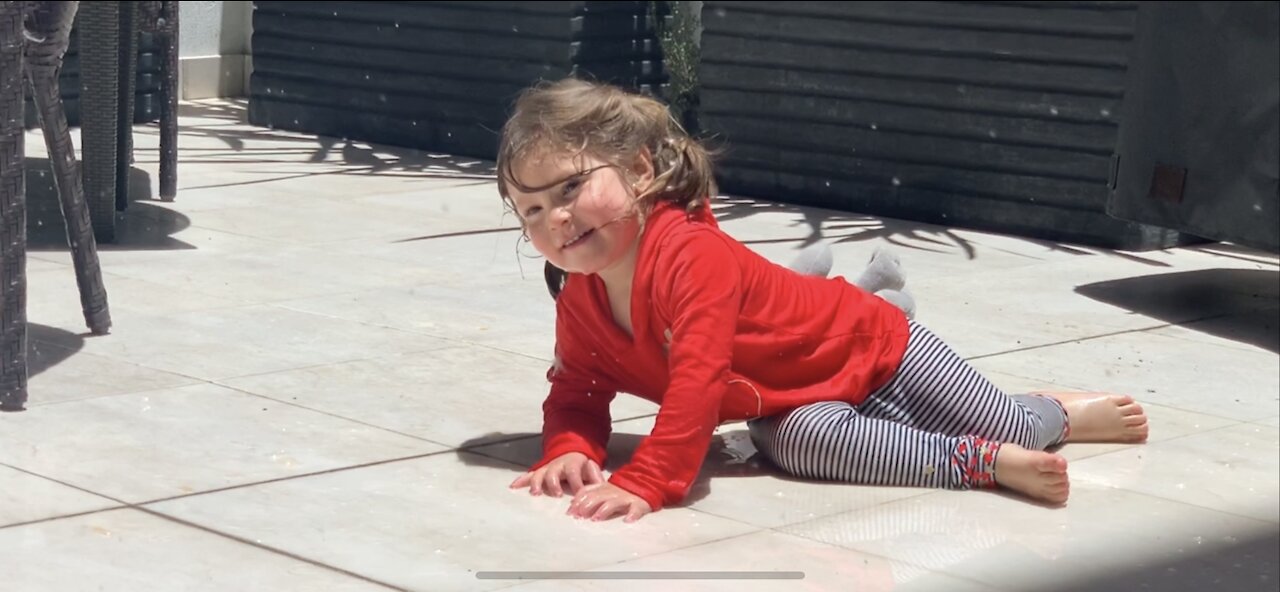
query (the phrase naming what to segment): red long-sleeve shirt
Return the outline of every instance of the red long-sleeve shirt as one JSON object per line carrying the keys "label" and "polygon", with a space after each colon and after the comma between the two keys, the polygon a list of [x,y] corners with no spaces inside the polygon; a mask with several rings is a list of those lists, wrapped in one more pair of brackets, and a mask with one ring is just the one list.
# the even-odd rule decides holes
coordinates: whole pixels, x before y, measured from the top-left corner
{"label": "red long-sleeve shirt", "polygon": [[671,205],[659,205],[649,216],[641,236],[632,288],[632,338],[614,322],[603,282],[598,276],[571,274],[557,300],[556,363],[547,374],[552,388],[544,404],[543,457],[533,470],[568,452],[581,452],[603,466],[611,427],[610,404],[618,392],[627,392],[661,404],[653,430],[640,444],[630,462],[612,474],[609,482],[646,500],[654,511],[683,499],[698,474],[717,424],[771,415],[813,402],[835,400],[858,403],[892,376],[907,349],[907,319],[899,309],[843,280],[803,276],[769,261],[720,231],[706,207],[693,216]]}

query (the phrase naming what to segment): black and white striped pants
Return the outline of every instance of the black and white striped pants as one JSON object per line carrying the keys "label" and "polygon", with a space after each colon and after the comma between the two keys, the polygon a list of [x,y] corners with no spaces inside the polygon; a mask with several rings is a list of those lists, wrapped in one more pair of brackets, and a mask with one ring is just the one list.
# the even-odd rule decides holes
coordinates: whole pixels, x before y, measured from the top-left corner
{"label": "black and white striped pants", "polygon": [[749,431],[757,449],[774,464],[793,476],[867,484],[962,489],[995,485],[991,479],[999,443],[1014,443],[1028,449],[1041,450],[1064,441],[1067,427],[1065,409],[1053,398],[1034,395],[1007,395],[983,377],[932,332],[910,320],[909,344],[899,369],[889,381],[856,406],[840,401],[819,402],[748,422]]}

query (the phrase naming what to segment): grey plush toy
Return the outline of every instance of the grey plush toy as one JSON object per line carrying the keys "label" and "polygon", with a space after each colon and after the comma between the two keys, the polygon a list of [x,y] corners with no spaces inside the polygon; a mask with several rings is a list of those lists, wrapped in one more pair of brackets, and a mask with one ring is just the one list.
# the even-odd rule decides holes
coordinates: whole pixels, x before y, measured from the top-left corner
{"label": "grey plush toy", "polygon": [[[916,307],[914,299],[905,286],[905,277],[900,260],[896,254],[884,247],[879,247],[873,253],[867,267],[852,283],[865,291],[876,295],[900,308],[908,318],[914,318]],[[807,275],[826,277],[832,268],[833,256],[830,247],[824,243],[816,243],[801,250],[788,266],[791,270]]]}

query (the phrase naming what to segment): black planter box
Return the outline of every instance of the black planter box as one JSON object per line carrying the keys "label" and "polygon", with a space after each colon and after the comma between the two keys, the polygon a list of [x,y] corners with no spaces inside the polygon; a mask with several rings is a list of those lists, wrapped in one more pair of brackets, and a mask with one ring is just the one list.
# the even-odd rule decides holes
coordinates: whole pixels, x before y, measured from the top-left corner
{"label": "black planter box", "polygon": [[647,2],[255,2],[249,117],[251,124],[490,158],[496,156],[497,134],[519,92],[540,80],[555,80],[574,74],[660,94],[667,78],[661,64],[661,50]]}
{"label": "black planter box", "polygon": [[[160,59],[158,47],[151,33],[139,33],[133,123],[146,123],[158,120],[160,104]],[[59,88],[69,125],[75,127],[80,125],[79,99],[81,91],[79,73],[79,44],[77,28],[73,25],[68,50],[64,58],[62,69],[59,73]],[[30,89],[28,84],[26,88],[25,127],[30,130],[37,127],[36,110],[31,100]]]}
{"label": "black planter box", "polygon": [[1116,183],[1107,211],[1120,218],[1149,223],[1276,252],[1280,250],[1280,24],[1280,3],[1273,2],[1155,2],[1140,6],[1137,40],[1128,95],[1120,130]]}
{"label": "black planter box", "polygon": [[703,132],[723,139],[726,151],[720,162],[720,183],[727,192],[848,211],[1106,247],[1132,249],[1162,248],[1199,239],[1166,229],[1115,219],[1105,213],[1137,6],[1129,2],[918,3],[914,2],[794,2],[787,3],[711,2],[704,3],[699,123]]}

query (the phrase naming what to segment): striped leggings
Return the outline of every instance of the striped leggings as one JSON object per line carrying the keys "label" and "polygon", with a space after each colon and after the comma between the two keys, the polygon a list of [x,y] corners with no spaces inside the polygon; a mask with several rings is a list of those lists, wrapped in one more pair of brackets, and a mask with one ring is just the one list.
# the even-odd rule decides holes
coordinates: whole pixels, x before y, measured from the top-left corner
{"label": "striped leggings", "polygon": [[781,469],[796,477],[843,481],[864,484],[962,489],[994,486],[994,463],[1001,443],[1014,443],[1027,449],[1042,450],[1063,441],[1067,432],[1066,411],[1055,399],[1036,395],[1006,395],[972,368],[932,332],[910,320],[910,334],[904,359],[892,378],[857,406],[837,401],[819,402],[748,422],[749,433],[758,451]]}

